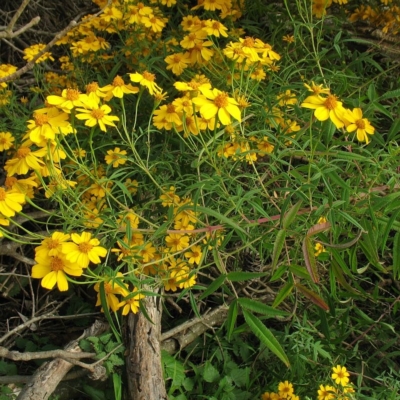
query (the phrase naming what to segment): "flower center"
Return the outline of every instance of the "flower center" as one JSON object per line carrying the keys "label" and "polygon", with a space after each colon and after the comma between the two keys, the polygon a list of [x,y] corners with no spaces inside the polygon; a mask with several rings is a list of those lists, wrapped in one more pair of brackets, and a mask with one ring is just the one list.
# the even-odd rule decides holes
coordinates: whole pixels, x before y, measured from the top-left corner
{"label": "flower center", "polygon": [[96,91],[99,87],[97,83],[95,82],[91,82],[93,83],[89,83],[86,87],[86,93],[89,93],[96,92]]}
{"label": "flower center", "polygon": [[18,181],[16,177],[7,177],[5,181],[5,186],[8,188],[12,188],[12,186],[18,182],[16,181]]}
{"label": "flower center", "polygon": [[243,46],[246,47],[254,47],[254,39],[251,37],[246,37],[243,42]]}
{"label": "flower center", "polygon": [[124,82],[122,78],[121,77],[117,75],[114,79],[112,83],[113,86],[124,86]]}
{"label": "flower center", "polygon": [[4,201],[7,195],[7,192],[3,189],[5,188],[0,188],[0,201]]}
{"label": "flower center", "polygon": [[103,118],[105,114],[103,110],[99,109],[95,109],[91,111],[91,116],[96,119],[99,120]]}
{"label": "flower center", "polygon": [[214,100],[214,104],[219,108],[224,108],[228,106],[229,104],[228,100],[228,96],[226,93],[222,92],[216,96]]}
{"label": "flower center", "polygon": [[142,73],[142,75],[145,80],[152,82],[155,80],[155,75],[146,71]]}
{"label": "flower center", "polygon": [[334,95],[329,95],[326,100],[325,100],[323,104],[324,104],[325,108],[326,108],[329,110],[334,110],[337,106],[337,97]]}
{"label": "flower center", "polygon": [[84,253],[88,253],[92,250],[93,246],[90,244],[86,242],[82,243],[81,242],[78,246],[80,252]]}
{"label": "flower center", "polygon": [[18,149],[16,154],[17,158],[21,159],[27,157],[30,153],[31,152],[30,148],[26,147],[22,147]]}
{"label": "flower center", "polygon": [[358,129],[365,129],[365,121],[362,119],[358,120],[355,123]]}
{"label": "flower center", "polygon": [[51,262],[50,266],[53,271],[58,271],[63,270],[64,266],[64,264],[63,260],[58,257],[53,257],[52,261]]}
{"label": "flower center", "polygon": [[58,247],[60,243],[58,242],[60,241],[56,240],[50,239],[47,244],[48,249],[54,249]]}
{"label": "flower center", "polygon": [[67,99],[71,101],[75,101],[79,99],[79,95],[80,95],[79,91],[75,89],[67,89],[66,96]]}
{"label": "flower center", "polygon": [[42,126],[48,123],[48,116],[44,114],[35,114],[34,117],[35,122],[36,126]]}
{"label": "flower center", "polygon": [[107,282],[105,283],[104,284],[104,289],[106,294],[111,294],[113,292],[113,288],[111,284]]}
{"label": "flower center", "polygon": [[169,114],[172,114],[176,112],[175,107],[173,104],[169,104],[168,103],[167,108],[166,112]]}

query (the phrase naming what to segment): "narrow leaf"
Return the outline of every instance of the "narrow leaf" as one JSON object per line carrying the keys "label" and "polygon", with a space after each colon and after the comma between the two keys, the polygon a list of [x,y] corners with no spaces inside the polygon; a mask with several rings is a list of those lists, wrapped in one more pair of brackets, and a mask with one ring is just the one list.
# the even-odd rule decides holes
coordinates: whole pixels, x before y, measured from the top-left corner
{"label": "narrow leaf", "polygon": [[291,207],[289,211],[284,215],[282,223],[283,228],[286,229],[288,228],[295,218],[302,204],[302,199],[295,204],[295,205]]}
{"label": "narrow leaf", "polygon": [[269,329],[263,324],[261,320],[256,317],[252,314],[245,310],[243,310],[243,314],[245,318],[246,322],[252,331],[268,349],[270,349],[288,368],[290,365],[289,360],[281,346],[278,341]]}
{"label": "narrow leaf", "polygon": [[337,244],[333,244],[324,242],[317,240],[315,241],[327,247],[338,249],[346,249],[352,246],[356,243],[357,243],[364,231],[360,230],[356,237],[350,241],[345,243]]}
{"label": "narrow leaf", "polygon": [[295,286],[302,294],[316,305],[322,309],[326,311],[329,311],[329,307],[321,297],[317,294],[304,286],[300,284],[295,284]]}
{"label": "narrow leaf", "polygon": [[354,294],[359,295],[359,294],[356,290],[351,287],[344,276],[342,271],[340,267],[336,261],[332,259],[331,266],[332,270],[335,277],[342,287],[350,293]]}
{"label": "narrow leaf", "polygon": [[289,315],[289,313],[284,311],[278,310],[277,309],[270,306],[264,304],[258,301],[248,298],[239,298],[238,301],[239,305],[243,308],[257,313],[272,317],[277,316],[285,317]]}
{"label": "narrow leaf", "polygon": [[271,268],[274,270],[277,264],[285,242],[286,233],[286,229],[282,229],[278,231],[274,245],[273,249],[272,262]]}
{"label": "narrow leaf", "polygon": [[199,300],[202,300],[210,295],[216,291],[224,282],[226,278],[226,275],[221,275],[216,279],[214,280],[202,294],[199,298]]}
{"label": "narrow leaf", "polygon": [[396,280],[400,280],[400,232],[397,232],[395,236],[394,235],[393,246],[393,275]]}
{"label": "narrow leaf", "polygon": [[262,272],[258,273],[246,272],[238,271],[236,272],[231,272],[227,274],[226,278],[229,280],[233,282],[239,282],[254,279],[261,277],[263,277],[267,275],[267,273]]}
{"label": "narrow leaf", "polygon": [[272,305],[272,307],[276,307],[286,299],[290,294],[294,286],[292,282],[287,282],[281,289],[278,293]]}
{"label": "narrow leaf", "polygon": [[230,305],[226,321],[226,326],[228,339],[230,342],[234,329],[238,313],[238,306],[236,298]]}
{"label": "narrow leaf", "polygon": [[316,265],[316,261],[314,251],[313,245],[309,237],[307,235],[304,239],[302,247],[306,267],[314,283],[319,283],[319,278]]}

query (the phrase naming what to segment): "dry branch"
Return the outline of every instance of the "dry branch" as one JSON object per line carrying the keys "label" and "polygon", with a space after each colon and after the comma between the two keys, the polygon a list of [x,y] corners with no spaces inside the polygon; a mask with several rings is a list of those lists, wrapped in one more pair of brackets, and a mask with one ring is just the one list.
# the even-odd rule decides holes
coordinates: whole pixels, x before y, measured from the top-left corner
{"label": "dry branch", "polygon": [[[35,373],[32,377],[31,381],[27,384],[25,386],[17,398],[17,400],[46,400],[54,391],[59,383],[73,366],[70,362],[57,358],[57,359],[44,363]],[[91,327],[85,330],[81,337],[69,343],[64,350],[70,352],[80,353],[79,341],[87,337],[100,335],[108,329],[108,324],[97,320]]]}

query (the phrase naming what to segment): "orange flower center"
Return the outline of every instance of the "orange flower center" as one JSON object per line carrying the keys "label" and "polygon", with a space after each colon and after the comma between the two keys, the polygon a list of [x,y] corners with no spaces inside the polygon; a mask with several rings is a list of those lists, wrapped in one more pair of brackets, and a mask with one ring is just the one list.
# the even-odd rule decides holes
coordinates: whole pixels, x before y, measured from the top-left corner
{"label": "orange flower center", "polygon": [[167,108],[166,112],[169,114],[172,114],[176,112],[175,107],[173,104],[169,104],[168,103]]}
{"label": "orange flower center", "polygon": [[213,29],[219,30],[221,24],[219,23],[221,22],[215,21],[214,21],[211,26],[212,26]]}
{"label": "orange flower center", "polygon": [[56,240],[50,239],[47,243],[48,250],[49,249],[54,249],[58,247],[60,243],[58,242],[60,241]]}
{"label": "orange flower center", "polygon": [[358,129],[365,129],[365,121],[362,119],[358,120],[355,123]]}
{"label": "orange flower center", "polygon": [[36,126],[42,126],[48,123],[48,116],[44,114],[35,114],[34,117],[35,122]]}
{"label": "orange flower center", "polygon": [[79,91],[75,89],[67,89],[66,94],[66,98],[71,101],[75,101],[79,99],[79,95],[80,95]]}
{"label": "orange flower center", "polygon": [[104,116],[105,114],[103,110],[99,109],[94,109],[96,110],[92,110],[90,114],[91,114],[92,117],[98,120],[101,120]]}
{"label": "orange flower center", "polygon": [[12,188],[13,185],[17,183],[17,181],[18,181],[16,177],[7,177],[5,181],[5,186],[8,188]]}
{"label": "orange flower center", "polygon": [[155,80],[155,75],[146,71],[142,74],[144,80],[146,80],[152,82]]}
{"label": "orange flower center", "polygon": [[243,42],[242,45],[245,47],[254,47],[254,39],[250,37],[246,37]]}
{"label": "orange flower center", "polygon": [[22,147],[18,149],[16,155],[17,158],[20,159],[27,157],[31,152],[30,148],[26,147]]}
{"label": "orange flower center", "polygon": [[7,192],[3,189],[5,188],[0,188],[0,201],[4,201],[7,195]]}
{"label": "orange flower center", "polygon": [[86,93],[88,94],[93,92],[97,92],[96,91],[99,87],[97,83],[98,82],[91,82],[93,83],[89,83],[86,87]]}
{"label": "orange flower center", "polygon": [[117,75],[114,79],[112,83],[112,85],[116,87],[117,86],[124,86],[125,83],[124,83],[123,79],[119,76]]}
{"label": "orange flower center", "polygon": [[228,96],[226,93],[222,92],[216,96],[214,100],[214,104],[219,108],[224,108],[228,106],[229,105]]}
{"label": "orange flower center", "polygon": [[53,257],[52,262],[51,260],[50,266],[53,271],[62,271],[64,267],[64,263],[63,260],[58,257]]}
{"label": "orange flower center", "polygon": [[104,289],[106,294],[111,294],[113,292],[113,288],[111,284],[107,282],[105,282],[104,285]]}
{"label": "orange flower center", "polygon": [[89,253],[93,248],[93,247],[90,243],[84,242],[79,244],[78,245],[79,251],[83,253]]}
{"label": "orange flower center", "polygon": [[329,95],[326,100],[325,100],[323,104],[324,104],[325,108],[326,108],[329,110],[334,110],[337,106],[337,97],[334,95]]}

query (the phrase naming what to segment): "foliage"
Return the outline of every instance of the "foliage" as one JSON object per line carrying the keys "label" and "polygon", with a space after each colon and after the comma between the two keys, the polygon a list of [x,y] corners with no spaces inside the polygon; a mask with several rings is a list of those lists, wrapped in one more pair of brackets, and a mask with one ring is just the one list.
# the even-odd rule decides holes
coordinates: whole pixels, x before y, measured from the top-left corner
{"label": "foliage", "polygon": [[[120,327],[128,313],[144,312],[142,299],[160,295],[167,299],[163,321],[166,329],[225,303],[229,308],[226,323],[213,334],[207,333],[177,355],[162,354],[170,399],[203,398],[227,399],[270,398],[386,398],[398,395],[398,317],[400,264],[399,117],[399,67],[388,58],[393,45],[379,46],[358,34],[365,25],[393,38],[398,32],[399,7],[392,1],[347,4],[347,0],[301,0],[266,4],[262,1],[198,1],[196,5],[172,1],[94,1],[102,13],[85,18],[49,49],[42,43],[33,43],[24,50],[24,59],[33,62],[37,85],[20,97],[16,89],[19,80],[1,84],[0,149],[3,153],[5,181],[0,191],[0,230],[4,242],[19,245],[3,256],[24,261],[17,249],[23,246],[32,264],[28,277],[20,263],[18,274],[0,277],[2,287],[11,282],[19,289],[7,289],[8,296],[18,297],[29,283],[44,296],[73,295],[66,314],[85,313],[95,304],[111,324],[113,333],[81,341],[83,350],[95,350],[113,381],[116,399],[120,397],[119,368],[123,365]],[[351,372],[351,391],[345,377],[335,383],[327,383],[333,366],[339,374],[343,365]],[[0,78],[18,71],[17,65],[2,63]],[[94,399],[103,395],[87,384],[85,392]],[[28,352],[35,341],[19,339]],[[48,65],[55,65],[62,73],[49,72]],[[81,300],[82,291],[89,299]]]}

